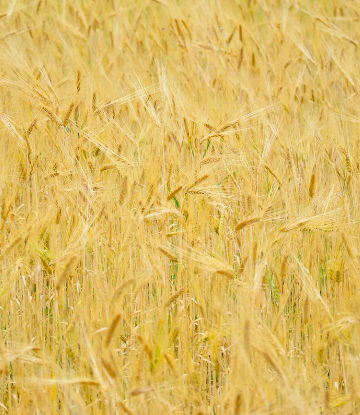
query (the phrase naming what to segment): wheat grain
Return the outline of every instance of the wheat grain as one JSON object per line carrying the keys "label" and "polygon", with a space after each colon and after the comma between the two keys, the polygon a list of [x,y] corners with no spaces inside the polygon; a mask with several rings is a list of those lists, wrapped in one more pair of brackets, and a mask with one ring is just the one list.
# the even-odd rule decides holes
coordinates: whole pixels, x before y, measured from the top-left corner
{"label": "wheat grain", "polygon": [[203,165],[216,162],[220,160],[221,160],[221,158],[217,156],[210,156],[202,160],[200,164]]}
{"label": "wheat grain", "polygon": [[33,120],[28,128],[27,133],[26,131],[26,136],[29,137],[35,127],[37,122],[37,118],[33,118],[35,119]]}
{"label": "wheat grain", "polygon": [[270,174],[272,174],[275,179],[277,180],[281,187],[282,185],[283,187],[282,181],[280,179],[268,165],[263,166],[267,169],[265,170],[268,170]]}
{"label": "wheat grain", "polygon": [[168,250],[161,247],[158,247],[158,250],[164,255],[172,261],[175,262],[177,262],[177,258],[173,256],[169,251],[168,253]]}
{"label": "wheat grain", "polygon": [[78,257],[74,255],[69,258],[65,264],[65,265],[62,272],[56,282],[55,287],[56,289],[60,289],[70,274],[77,264],[78,260]]}
{"label": "wheat grain", "polygon": [[76,78],[76,82],[77,92],[79,94],[81,90],[81,74],[80,70],[77,70]]}
{"label": "wheat grain", "polygon": [[105,348],[109,347],[111,341],[114,334],[116,328],[120,320],[121,316],[121,314],[117,314],[113,319],[108,331],[104,344]]}
{"label": "wheat grain", "polygon": [[97,97],[95,92],[94,91],[92,98],[92,109],[94,113],[95,113],[95,112],[97,109]]}
{"label": "wheat grain", "polygon": [[115,379],[117,375],[112,365],[104,358],[101,359],[101,364],[102,364],[106,371],[112,379]]}
{"label": "wheat grain", "polygon": [[350,160],[349,156],[347,152],[344,148],[340,146],[340,150],[341,150],[345,158],[345,162],[346,166],[347,169],[350,174],[352,173],[352,169]]}
{"label": "wheat grain", "polygon": [[132,284],[136,281],[134,278],[129,278],[131,279],[126,280],[120,287],[116,289],[112,297],[111,302],[113,302],[117,301],[126,287]]}
{"label": "wheat grain", "polygon": [[45,113],[50,119],[51,120],[56,124],[54,125],[60,126],[62,123],[60,119],[51,111],[48,109],[44,107],[41,108],[41,109],[43,113]]}
{"label": "wheat grain", "polygon": [[122,187],[119,199],[119,206],[122,206],[123,202],[124,203],[126,195],[128,190],[127,185],[128,179],[126,175],[123,180]]}
{"label": "wheat grain", "polygon": [[180,186],[171,193],[167,196],[167,201],[169,201],[174,198],[174,196],[182,190],[182,186]]}
{"label": "wheat grain", "polygon": [[239,231],[244,228],[252,224],[259,222],[261,219],[260,217],[256,217],[254,218],[248,219],[244,221],[238,223],[235,227],[235,231]]}
{"label": "wheat grain", "polygon": [[182,288],[172,295],[165,303],[165,307],[167,307],[171,305],[174,302],[184,293],[184,289]]}
{"label": "wheat grain", "polygon": [[309,189],[309,194],[310,198],[313,198],[315,189],[316,177],[316,165],[314,165],[311,177]]}
{"label": "wheat grain", "polygon": [[231,280],[234,279],[234,275],[233,271],[225,270],[223,270],[219,269],[221,270],[216,270],[216,274],[222,275],[225,276]]}
{"label": "wheat grain", "polygon": [[153,390],[152,388],[148,387],[140,387],[142,388],[137,388],[133,390],[130,392],[130,396],[137,396],[143,394],[147,394]]}
{"label": "wheat grain", "polygon": [[206,174],[204,175],[198,179],[191,185],[189,186],[188,190],[189,190],[203,182],[209,177],[209,174]]}
{"label": "wheat grain", "polygon": [[68,122],[73,109],[75,104],[76,103],[72,102],[69,107],[67,111],[63,120],[63,125],[66,126]]}

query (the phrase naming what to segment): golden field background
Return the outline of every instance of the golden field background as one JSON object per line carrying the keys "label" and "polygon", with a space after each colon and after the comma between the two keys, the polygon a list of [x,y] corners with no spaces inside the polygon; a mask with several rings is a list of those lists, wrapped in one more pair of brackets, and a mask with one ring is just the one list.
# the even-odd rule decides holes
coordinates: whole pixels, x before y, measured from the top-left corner
{"label": "golden field background", "polygon": [[359,227],[359,83],[360,3],[354,0],[282,1],[191,1],[20,0],[0,2],[0,280],[0,414],[355,414],[360,412],[359,274],[360,254]]}

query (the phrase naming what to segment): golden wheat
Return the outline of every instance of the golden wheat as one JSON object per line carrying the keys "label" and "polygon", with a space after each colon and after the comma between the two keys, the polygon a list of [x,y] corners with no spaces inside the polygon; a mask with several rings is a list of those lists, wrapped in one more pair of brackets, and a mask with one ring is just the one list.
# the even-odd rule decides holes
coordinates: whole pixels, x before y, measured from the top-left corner
{"label": "golden wheat", "polygon": [[1,1],[0,6],[0,363],[0,413],[9,414],[199,414],[354,414],[359,412],[360,299],[358,281],[360,255],[359,222],[360,190],[359,185],[359,7],[355,1],[276,1],[254,0],[193,2],[169,0],[103,1]]}

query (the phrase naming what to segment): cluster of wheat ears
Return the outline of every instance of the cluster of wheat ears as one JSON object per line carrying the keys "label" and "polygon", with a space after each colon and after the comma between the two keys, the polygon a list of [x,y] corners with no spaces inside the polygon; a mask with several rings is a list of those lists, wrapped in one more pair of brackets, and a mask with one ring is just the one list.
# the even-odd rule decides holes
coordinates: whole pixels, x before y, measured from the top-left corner
{"label": "cluster of wheat ears", "polygon": [[218,414],[355,414],[360,412],[360,242],[359,238],[360,118],[360,4],[358,0],[123,0],[4,0],[0,5],[0,414]]}

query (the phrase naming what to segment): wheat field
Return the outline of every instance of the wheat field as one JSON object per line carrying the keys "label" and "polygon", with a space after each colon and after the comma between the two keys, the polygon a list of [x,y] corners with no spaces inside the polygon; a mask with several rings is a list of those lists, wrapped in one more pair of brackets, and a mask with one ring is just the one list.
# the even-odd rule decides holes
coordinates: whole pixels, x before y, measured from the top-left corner
{"label": "wheat field", "polygon": [[250,414],[360,414],[360,232],[360,147],[360,52],[360,4],[358,0],[122,0],[5,0],[0,3],[0,414],[157,414],[231,415]]}

